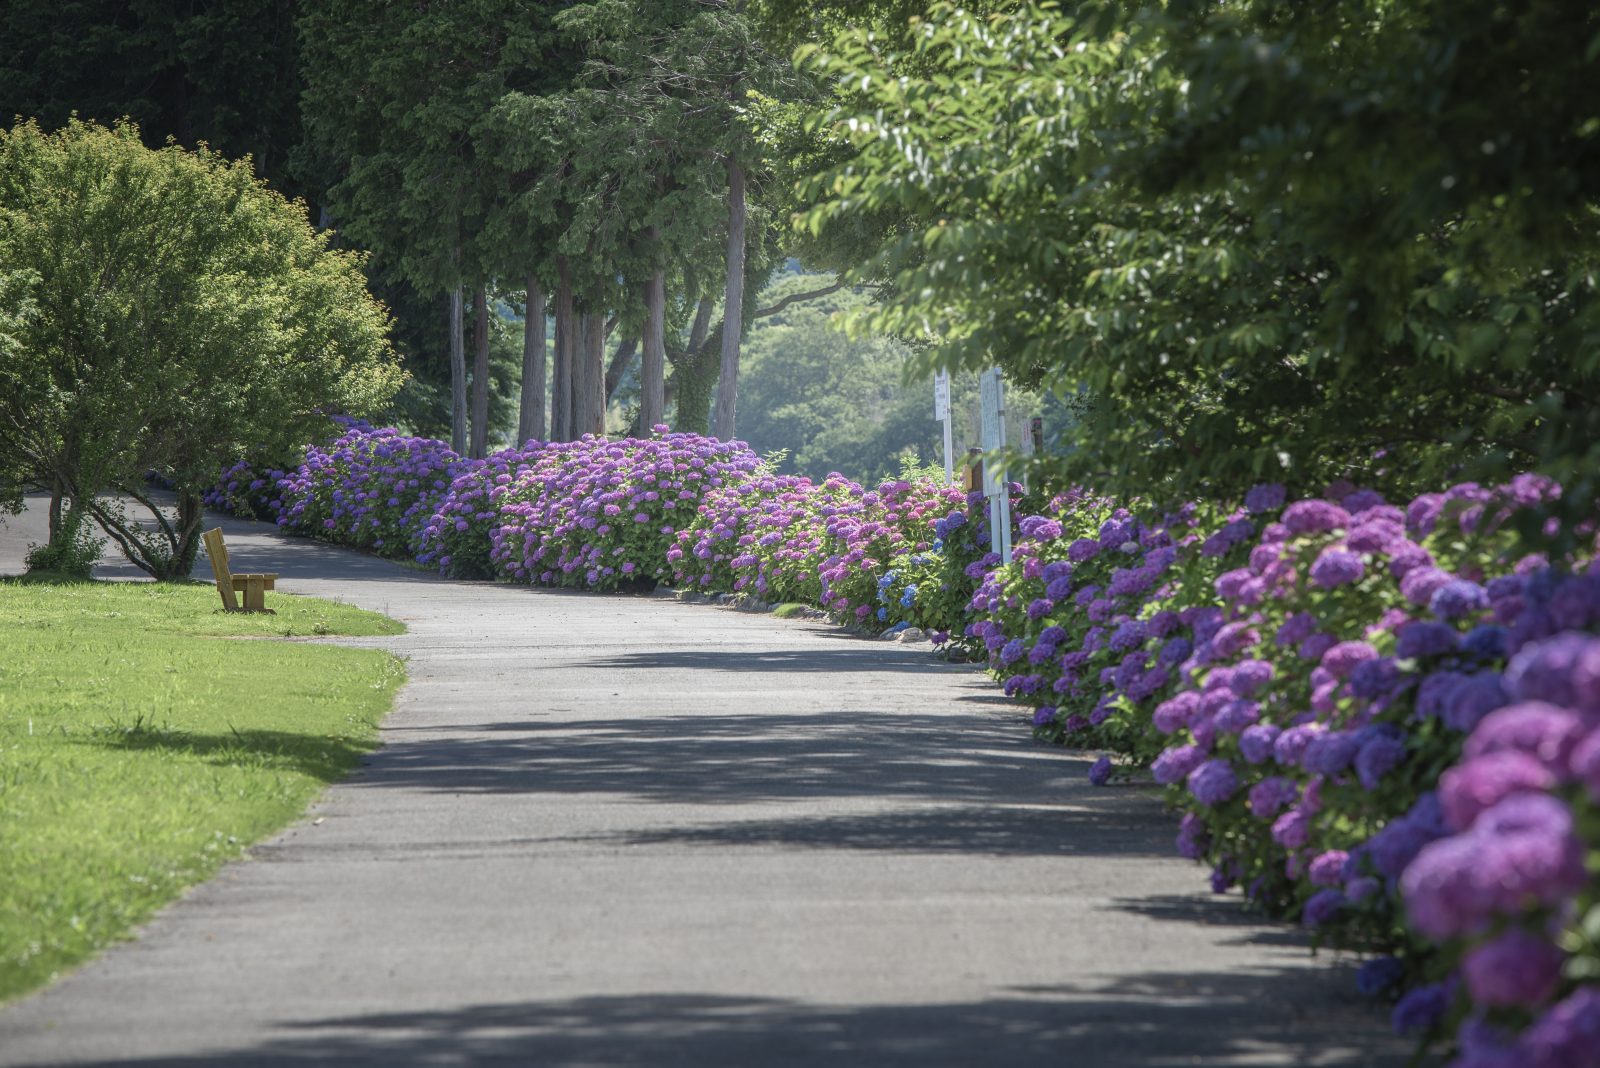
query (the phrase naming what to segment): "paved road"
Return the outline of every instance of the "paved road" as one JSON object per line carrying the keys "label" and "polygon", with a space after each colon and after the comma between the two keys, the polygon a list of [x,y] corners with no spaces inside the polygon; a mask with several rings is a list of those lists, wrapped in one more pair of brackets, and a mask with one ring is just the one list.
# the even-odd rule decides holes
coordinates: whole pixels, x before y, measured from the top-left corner
{"label": "paved road", "polygon": [[[976,671],[936,663],[921,649],[848,637],[830,627],[650,598],[604,597],[435,580],[400,566],[225,520],[236,569],[280,571],[283,590],[337,597],[405,619],[408,635],[366,641],[409,657],[411,679],[383,730],[384,746],[299,823],[160,914],[140,935],[43,993],[0,1010],[0,1064],[759,1065],[1399,1065],[1404,1059],[1377,1010],[1354,995],[1349,967],[1310,961],[1295,931],[1251,922],[1233,903],[1201,893],[1202,871],[1170,855],[1173,825],[1149,791],[1088,787],[1085,758],[1032,744],[1018,715]],[[27,519],[0,531],[0,572],[17,569]]]}

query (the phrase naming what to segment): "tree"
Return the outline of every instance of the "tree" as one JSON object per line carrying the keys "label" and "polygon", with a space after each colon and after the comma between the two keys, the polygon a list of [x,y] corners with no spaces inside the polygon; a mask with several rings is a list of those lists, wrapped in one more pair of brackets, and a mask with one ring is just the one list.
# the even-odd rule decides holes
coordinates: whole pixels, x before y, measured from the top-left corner
{"label": "tree", "polygon": [[[195,556],[201,515],[200,495],[224,468],[256,449],[287,449],[327,431],[329,412],[363,415],[388,402],[402,379],[386,337],[388,316],[366,291],[359,256],[333,251],[308,223],[303,205],[289,203],[254,178],[248,163],[230,163],[212,152],[144,148],[131,125],[110,129],[74,120],[53,134],[28,121],[0,135],[0,260],[25,273],[26,286],[6,303],[31,308],[0,353],[0,483],[38,485],[52,492],[50,548],[65,559],[89,516],[98,522],[138,566],[160,579],[188,576]],[[156,530],[143,529],[98,495],[114,488],[151,506]],[[143,485],[152,471],[177,489],[176,519],[155,506]]]}
{"label": "tree", "polygon": [[291,196],[306,192],[292,172],[290,156],[301,140],[299,47],[295,31],[297,0],[225,0],[202,4],[182,0],[60,0],[49,4],[12,3],[0,7],[0,36],[6,59],[0,66],[0,96],[6,121],[14,115],[34,117],[46,128],[57,128],[73,115],[107,124],[127,117],[138,125],[148,146],[159,147],[170,137],[191,148],[203,142],[230,159],[249,155],[257,174]]}
{"label": "tree", "polygon": [[[852,149],[848,159],[811,183],[813,232],[901,212],[902,228],[884,235],[861,277],[890,279],[885,305],[868,316],[878,328],[932,341],[926,363],[977,369],[998,362],[1016,379],[1088,401],[1056,473],[1112,491],[1165,495],[1235,492],[1257,479],[1282,479],[1310,489],[1339,474],[1400,487],[1439,477],[1540,463],[1558,475],[1594,469],[1584,398],[1596,395],[1592,197],[1568,196],[1550,217],[1569,219],[1567,239],[1540,252],[1537,241],[1508,243],[1514,254],[1486,259],[1489,234],[1524,230],[1518,212],[1500,213],[1493,196],[1441,213],[1416,194],[1368,235],[1371,213],[1421,161],[1408,129],[1505,111],[1495,102],[1467,102],[1456,119],[1411,68],[1438,48],[1427,4],[1289,5],[1012,5],[985,19],[942,4],[914,25],[904,52],[862,31],[846,31],[810,56],[818,71],[845,89],[823,125]],[[1369,123],[1347,108],[1388,82],[1414,86],[1390,99],[1410,121]],[[1303,74],[1318,92],[1281,94],[1271,79]],[[1487,158],[1481,143],[1452,161],[1463,175]],[[1362,19],[1370,16],[1407,40],[1398,49]],[[1591,41],[1587,14],[1566,27],[1573,37]],[[1576,78],[1570,48],[1551,53]],[[1560,105],[1560,127],[1586,105]]]}
{"label": "tree", "polygon": [[[466,290],[477,291],[503,272],[520,278],[528,259],[511,272],[504,271],[504,249],[492,240],[491,218],[507,203],[510,176],[485,146],[494,106],[505,94],[534,86],[547,76],[541,63],[550,40],[550,6],[529,0],[469,0],[420,6],[347,0],[308,5],[299,23],[305,62],[305,114],[309,142],[302,156],[305,167],[324,169],[332,217],[345,236],[373,252],[381,265],[420,288],[440,294],[452,323],[465,319]],[[452,440],[462,452],[468,447],[464,332],[453,325],[449,335],[455,412]],[[473,383],[475,409],[486,412],[487,378],[480,372]],[[486,445],[487,427],[474,440]]]}

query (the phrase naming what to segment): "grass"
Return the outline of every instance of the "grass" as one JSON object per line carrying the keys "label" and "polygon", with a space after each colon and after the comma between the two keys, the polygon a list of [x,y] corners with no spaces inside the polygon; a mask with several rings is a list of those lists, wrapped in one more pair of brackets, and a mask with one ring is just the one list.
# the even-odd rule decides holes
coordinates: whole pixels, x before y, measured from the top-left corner
{"label": "grass", "polygon": [[382,635],[404,630],[386,617],[314,598],[268,595],[277,615],[225,614],[209,585],[0,580],[0,999],[43,985],[110,944],[258,839],[290,823],[327,784],[343,776],[374,743],[377,726],[404,675],[397,659],[381,651],[302,642],[225,640],[241,636]]}

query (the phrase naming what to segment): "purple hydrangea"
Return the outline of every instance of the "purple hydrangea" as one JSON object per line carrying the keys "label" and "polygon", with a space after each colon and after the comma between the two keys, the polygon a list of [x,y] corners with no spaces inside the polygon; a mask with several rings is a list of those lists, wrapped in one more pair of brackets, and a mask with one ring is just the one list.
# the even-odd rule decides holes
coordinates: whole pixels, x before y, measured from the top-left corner
{"label": "purple hydrangea", "polygon": [[1348,527],[1350,520],[1349,513],[1340,506],[1326,500],[1302,500],[1288,506],[1282,514],[1281,521],[1293,535],[1308,535],[1330,532]]}
{"label": "purple hydrangea", "polygon": [[1501,751],[1488,753],[1466,761],[1447,770],[1440,777],[1438,794],[1449,824],[1459,830],[1469,829],[1481,813],[1514,794],[1549,790],[1557,781],[1552,771],[1532,755],[1518,751]]}
{"label": "purple hydrangea", "polygon": [[1586,881],[1583,846],[1574,833],[1571,812],[1561,801],[1544,793],[1511,796],[1482,814],[1471,831],[1425,845],[1403,873],[1400,886],[1413,926],[1427,937],[1442,940],[1482,930],[1494,915],[1518,915],[1528,904],[1556,904],[1578,891]]}
{"label": "purple hydrangea", "polygon": [[1257,659],[1249,659],[1241,662],[1235,666],[1230,682],[1233,692],[1241,697],[1250,697],[1273,680],[1275,671],[1270,662]]}
{"label": "purple hydrangea", "polygon": [[1588,985],[1581,987],[1551,1008],[1520,1036],[1517,1047],[1525,1068],[1596,1068],[1600,1063],[1600,986]]}
{"label": "purple hydrangea", "polygon": [[1259,765],[1271,758],[1274,744],[1281,732],[1281,728],[1273,724],[1257,723],[1245,728],[1240,735],[1239,748],[1245,760],[1252,765]]}
{"label": "purple hydrangea", "polygon": [[1302,913],[1302,923],[1308,927],[1318,927],[1328,922],[1346,906],[1347,900],[1339,889],[1324,889],[1316,892],[1307,900]]}
{"label": "purple hydrangea", "polygon": [[1470,759],[1497,752],[1518,751],[1532,756],[1559,778],[1565,778],[1570,772],[1570,761],[1574,749],[1588,732],[1590,723],[1576,712],[1540,701],[1525,701],[1493,711],[1479,723],[1463,747],[1463,757]]}
{"label": "purple hydrangea", "polygon": [[1384,777],[1404,760],[1406,753],[1405,744],[1396,738],[1381,736],[1372,739],[1362,746],[1355,759],[1355,766],[1358,779],[1366,790],[1376,790]]}
{"label": "purple hydrangea", "polygon": [[1447,706],[1443,717],[1447,727],[1460,732],[1469,732],[1490,712],[1505,704],[1506,696],[1502,676],[1496,672],[1483,672],[1465,678],[1449,691]]}
{"label": "purple hydrangea", "polygon": [[1398,629],[1395,652],[1395,656],[1400,659],[1416,659],[1443,655],[1457,651],[1459,636],[1455,629],[1446,623],[1423,620],[1407,622]]}
{"label": "purple hydrangea", "polygon": [[1084,538],[1076,540],[1068,547],[1067,554],[1069,561],[1075,564],[1080,564],[1092,559],[1100,553],[1102,546],[1098,540]]}
{"label": "purple hydrangea", "polygon": [[1105,786],[1110,780],[1114,770],[1114,766],[1110,757],[1102,754],[1089,769],[1088,776],[1090,783],[1096,786]]}
{"label": "purple hydrangea", "polygon": [[1197,745],[1185,745],[1165,749],[1152,764],[1152,775],[1157,783],[1168,785],[1183,780],[1206,759],[1206,752]]}
{"label": "purple hydrangea", "polygon": [[1448,984],[1430,984],[1415,988],[1404,995],[1396,1005],[1391,1015],[1391,1023],[1395,1033],[1406,1034],[1431,1031],[1438,1026],[1451,1000],[1452,990]]}
{"label": "purple hydrangea", "polygon": [[1235,622],[1222,625],[1211,638],[1211,643],[1218,656],[1225,658],[1233,658],[1259,642],[1259,634],[1245,622]]}
{"label": "purple hydrangea", "polygon": [[1398,666],[1392,657],[1379,657],[1358,663],[1349,676],[1348,685],[1351,694],[1357,697],[1370,700],[1386,697],[1403,683]]}
{"label": "purple hydrangea", "polygon": [[1197,860],[1203,857],[1209,845],[1209,833],[1202,818],[1191,812],[1184,815],[1181,821],[1177,841],[1177,852],[1186,859]]}
{"label": "purple hydrangea", "polygon": [[1513,657],[1506,670],[1505,683],[1512,695],[1522,700],[1540,700],[1600,713],[1600,639],[1575,632],[1565,632],[1524,647]]}
{"label": "purple hydrangea", "polygon": [[1188,724],[1199,703],[1199,695],[1191,691],[1185,691],[1159,704],[1153,712],[1153,721],[1156,728],[1164,734],[1171,734]]}
{"label": "purple hydrangea", "polygon": [[1595,802],[1600,802],[1600,728],[1591,733],[1574,747],[1570,759],[1570,770],[1574,777],[1583,784],[1589,795]]}
{"label": "purple hydrangea", "polygon": [[1486,610],[1489,606],[1489,599],[1484,588],[1469,580],[1455,579],[1438,588],[1429,599],[1429,609],[1442,620],[1456,620]]}
{"label": "purple hydrangea", "polygon": [[1239,790],[1239,782],[1233,769],[1227,761],[1220,759],[1210,759],[1194,768],[1187,777],[1188,788],[1199,803],[1208,806],[1216,806],[1232,798]]}
{"label": "purple hydrangea", "polygon": [[1321,887],[1339,887],[1344,881],[1344,871],[1350,855],[1344,850],[1327,850],[1312,859],[1308,869],[1308,875],[1312,884]]}
{"label": "purple hydrangea", "polygon": [[1432,792],[1423,795],[1403,817],[1392,820],[1369,839],[1364,849],[1378,874],[1389,879],[1398,879],[1424,847],[1448,834],[1436,796]]}
{"label": "purple hydrangea", "polygon": [[1060,537],[1062,533],[1061,524],[1057,521],[1046,517],[1036,516],[1028,516],[1019,522],[1019,531],[1025,537],[1041,541],[1052,540]]}
{"label": "purple hydrangea", "polygon": [[1293,781],[1281,776],[1273,776],[1262,780],[1251,787],[1248,793],[1248,800],[1251,814],[1260,820],[1274,817],[1295,800],[1298,794],[1298,788]]}
{"label": "purple hydrangea", "polygon": [[1307,749],[1313,740],[1325,732],[1326,728],[1319,724],[1298,724],[1281,731],[1274,743],[1273,752],[1275,760],[1280,764],[1287,767],[1299,766]]}
{"label": "purple hydrangea", "polygon": [[1322,552],[1309,570],[1312,581],[1324,589],[1331,589],[1357,582],[1364,576],[1365,566],[1360,556],[1342,548],[1330,547]]}
{"label": "purple hydrangea", "polygon": [[1461,651],[1481,661],[1497,661],[1506,657],[1509,651],[1508,633],[1505,627],[1495,624],[1486,623],[1474,627],[1461,642]]}
{"label": "purple hydrangea", "polygon": [[1271,829],[1271,836],[1274,841],[1287,849],[1299,849],[1308,842],[1310,834],[1310,814],[1301,807],[1297,806],[1279,816],[1274,822]]}
{"label": "purple hydrangea", "polygon": [[1422,566],[1408,570],[1400,580],[1401,595],[1414,604],[1421,606],[1429,605],[1434,594],[1455,580],[1453,575],[1436,567]]}
{"label": "purple hydrangea", "polygon": [[1547,940],[1515,927],[1470,950],[1462,957],[1462,976],[1474,1004],[1489,1007],[1518,1006],[1529,1007],[1541,1004],[1554,993],[1560,981],[1565,953]]}
{"label": "purple hydrangea", "polygon": [[1321,666],[1335,678],[1342,679],[1348,678],[1356,665],[1363,661],[1372,659],[1378,656],[1377,650],[1369,643],[1362,641],[1347,641],[1337,643],[1327,650],[1321,658]]}
{"label": "purple hydrangea", "polygon": [[1238,734],[1257,722],[1260,716],[1260,707],[1257,702],[1245,699],[1237,699],[1226,703],[1213,719],[1213,724],[1218,732],[1226,734]]}
{"label": "purple hydrangea", "polygon": [[1367,961],[1358,970],[1356,979],[1358,990],[1366,996],[1377,996],[1390,990],[1400,983],[1404,976],[1405,971],[1404,966],[1398,958],[1391,956],[1380,956]]}
{"label": "purple hydrangea", "polygon": [[1194,646],[1191,640],[1182,636],[1176,636],[1167,640],[1163,645],[1158,655],[1158,662],[1168,666],[1180,664],[1192,654]]}
{"label": "purple hydrangea", "polygon": [[1301,760],[1301,766],[1311,773],[1330,777],[1342,773],[1353,763],[1361,745],[1356,735],[1347,731],[1330,731],[1313,738],[1307,746]]}
{"label": "purple hydrangea", "polygon": [[1284,504],[1287,495],[1286,488],[1280,483],[1266,483],[1254,486],[1245,494],[1244,507],[1248,513],[1257,514],[1276,510]]}

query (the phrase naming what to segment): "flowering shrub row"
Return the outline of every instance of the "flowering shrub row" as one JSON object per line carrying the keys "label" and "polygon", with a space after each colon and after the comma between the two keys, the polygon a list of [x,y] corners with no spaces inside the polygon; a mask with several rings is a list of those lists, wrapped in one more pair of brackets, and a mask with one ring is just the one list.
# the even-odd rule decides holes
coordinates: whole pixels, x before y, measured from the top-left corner
{"label": "flowering shrub row", "polygon": [[1182,814],[1177,849],[1209,865],[1216,890],[1236,885],[1265,909],[1302,921],[1322,943],[1367,953],[1362,987],[1398,996],[1396,1027],[1456,1038],[1462,1065],[1600,1065],[1600,618],[1600,577],[1587,558],[1531,555],[1518,534],[1560,491],[1534,476],[1492,489],[1468,484],[1399,505],[1345,484],[1316,499],[1289,501],[1281,486],[1259,486],[1234,510],[1192,504],[1166,515],[1078,490],[1043,500],[1013,491],[1015,553],[1006,564],[990,551],[984,500],[931,481],[890,481],[870,490],[834,474],[822,482],[770,473],[743,445],[664,431],[646,439],[529,444],[482,461],[462,460],[440,444],[354,424],[291,471],[230,471],[212,501],[274,517],[286,528],[412,559],[453,574],[602,589],[649,581],[819,605],[844,622],[923,629],[984,659],[1005,691],[1030,705],[1041,737],[1111,751],[1090,772],[1097,784],[1147,765]]}

